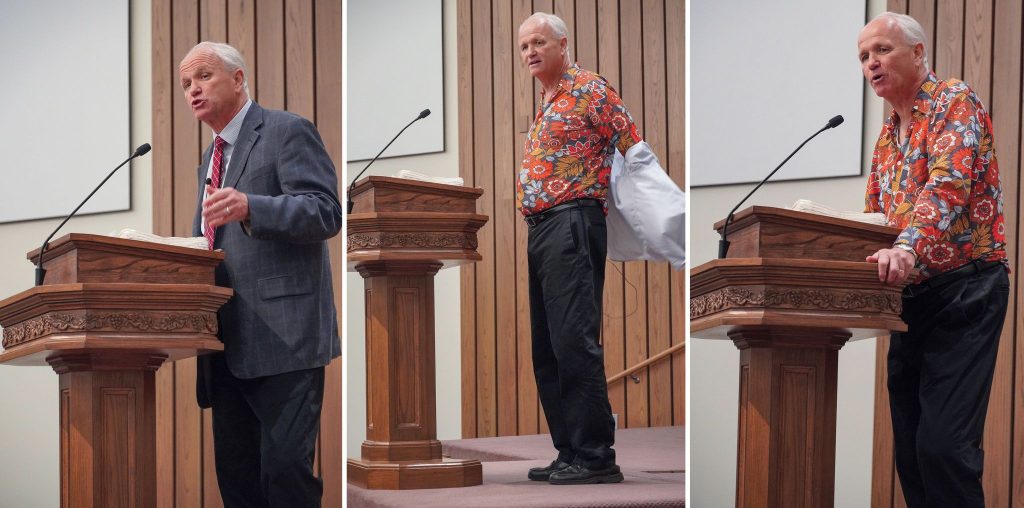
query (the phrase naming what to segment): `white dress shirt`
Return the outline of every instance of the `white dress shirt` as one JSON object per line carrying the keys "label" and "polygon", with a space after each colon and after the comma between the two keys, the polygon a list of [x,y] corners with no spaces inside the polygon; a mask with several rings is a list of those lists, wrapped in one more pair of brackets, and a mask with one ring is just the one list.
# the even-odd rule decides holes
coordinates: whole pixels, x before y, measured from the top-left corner
{"label": "white dress shirt", "polygon": [[608,237],[607,253],[610,259],[617,261],[641,260],[668,261],[675,270],[682,270],[685,263],[685,219],[686,195],[665,172],[648,144],[642,141],[629,148],[624,157],[616,149],[609,183],[607,227]]}

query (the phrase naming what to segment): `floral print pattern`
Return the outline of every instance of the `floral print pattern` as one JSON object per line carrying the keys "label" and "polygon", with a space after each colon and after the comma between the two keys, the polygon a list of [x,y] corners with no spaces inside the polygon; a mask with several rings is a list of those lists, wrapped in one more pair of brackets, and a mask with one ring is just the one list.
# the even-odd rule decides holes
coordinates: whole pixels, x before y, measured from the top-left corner
{"label": "floral print pattern", "polygon": [[525,142],[524,155],[517,183],[517,206],[524,215],[531,215],[568,201],[583,198],[596,198],[602,200],[606,197],[611,167],[615,148],[624,153],[641,139],[631,118],[616,91],[600,76],[573,65],[563,75],[550,102],[545,104],[542,100]]}
{"label": "floral print pattern", "polygon": [[940,82],[931,72],[919,90],[907,129],[907,139],[902,146],[897,135],[901,120],[894,110],[883,128],[875,147],[866,193],[866,212],[885,212],[888,224],[903,229],[894,245],[907,245],[916,253],[921,274],[915,283],[976,260],[1006,260],[1002,193],[994,148],[991,119],[977,95],[964,82],[953,79]]}

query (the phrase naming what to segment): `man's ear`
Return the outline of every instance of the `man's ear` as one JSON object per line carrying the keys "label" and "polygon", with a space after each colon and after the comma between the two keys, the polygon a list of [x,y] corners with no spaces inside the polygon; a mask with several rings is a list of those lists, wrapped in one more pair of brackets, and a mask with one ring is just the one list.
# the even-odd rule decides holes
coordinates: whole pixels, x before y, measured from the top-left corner
{"label": "man's ear", "polygon": [[235,85],[237,89],[242,89],[244,86],[244,74],[242,69],[236,69],[232,74],[232,78]]}
{"label": "man's ear", "polygon": [[923,43],[916,43],[913,48],[913,52],[915,59],[923,63],[925,50]]}

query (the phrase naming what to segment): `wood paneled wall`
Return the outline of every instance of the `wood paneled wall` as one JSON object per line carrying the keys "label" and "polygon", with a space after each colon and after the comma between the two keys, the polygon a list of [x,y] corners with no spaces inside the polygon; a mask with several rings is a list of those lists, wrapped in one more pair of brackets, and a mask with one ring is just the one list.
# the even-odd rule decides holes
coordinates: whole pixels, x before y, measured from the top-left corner
{"label": "wood paneled wall", "polygon": [[[336,0],[152,0],[153,104],[153,180],[154,232],[161,235],[190,236],[197,189],[195,171],[212,134],[191,115],[178,84],[178,64],[190,48],[202,40],[226,42],[239,49],[247,61],[250,96],[264,107],[289,110],[315,122],[339,173],[339,196],[341,192],[342,150],[342,1]],[[195,359],[164,365],[157,374],[158,465],[158,499],[161,507],[222,507],[214,471],[210,412],[199,410],[195,400]],[[324,506],[341,507],[343,494],[342,473],[342,358],[337,358],[326,370],[326,389],[316,467],[324,481]],[[342,305],[342,248],[340,235],[330,243],[337,312],[340,320]]]}
{"label": "wood paneled wall", "polygon": [[[540,88],[518,62],[518,27],[533,11],[557,13],[568,25],[572,50],[581,66],[601,74],[619,91],[645,139],[651,144],[663,166],[681,188],[684,184],[684,0],[494,0],[490,2],[462,0],[458,4],[459,131],[460,173],[468,185],[484,188],[478,210],[491,218],[478,235],[483,262],[461,268],[462,350],[462,435],[468,437],[532,434],[547,431],[536,393],[531,357],[526,250],[527,229],[515,207],[515,184],[526,134],[537,108]],[[684,273],[672,271],[666,263],[607,263],[603,326],[606,372],[610,377],[684,340]],[[637,373],[639,384],[627,379],[608,386],[612,407],[619,416],[619,428],[684,424],[684,364],[682,352]]]}
{"label": "wood paneled wall", "polygon": [[[958,77],[969,83],[979,95],[993,117],[995,145],[1003,186],[1007,250],[1012,268],[1010,302],[1000,344],[989,406],[984,439],[985,460],[983,481],[987,507],[1024,506],[1024,367],[1024,341],[1020,340],[1024,325],[1020,320],[1019,275],[1024,268],[1018,255],[1020,232],[1020,164],[1022,141],[1022,106],[1024,99],[1021,74],[1022,29],[1024,13],[1020,0],[888,0],[888,10],[911,15],[923,25],[927,34],[930,62],[939,78]],[[872,507],[906,507],[893,464],[892,433],[886,385],[886,357],[889,341],[884,337],[877,344],[872,490]]]}

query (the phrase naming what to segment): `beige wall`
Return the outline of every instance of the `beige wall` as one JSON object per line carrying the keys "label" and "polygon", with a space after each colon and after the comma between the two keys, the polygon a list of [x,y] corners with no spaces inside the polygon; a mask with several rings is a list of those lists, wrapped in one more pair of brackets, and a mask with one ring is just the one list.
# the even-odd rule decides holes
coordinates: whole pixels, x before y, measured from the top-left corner
{"label": "beige wall", "polygon": [[[731,342],[692,339],[688,348],[691,379],[689,428],[691,453],[688,478],[693,506],[733,506],[735,502],[739,352]],[[840,352],[839,360],[835,499],[837,508],[870,506],[871,460],[874,403],[875,339],[848,343]],[[743,206],[758,205],[787,207],[800,198],[810,199],[841,210],[862,210],[865,185],[872,147],[881,127],[883,103],[865,86],[863,149],[863,176],[823,180],[798,181],[766,184]],[[725,217],[733,206],[748,193],[752,185],[693,188],[690,194],[691,211],[690,242],[691,266],[695,267],[716,258],[718,237],[711,224]],[[778,137],[780,143],[796,146],[806,134],[784,129]],[[884,10],[884,0],[868,0],[869,18]],[[855,41],[851,41],[851,53],[838,58],[848,58],[851,65],[857,65],[854,55]],[[765,175],[773,168],[777,161],[765,161]]]}
{"label": "beige wall", "polygon": [[[50,368],[0,366],[0,464],[0,506],[44,507],[57,506],[59,490],[57,377]],[[150,48],[151,30],[150,5],[148,0],[130,0],[131,147],[151,141],[151,81]],[[24,256],[27,252],[37,247],[61,220],[33,221],[0,225],[0,297],[5,298],[31,287],[34,282],[34,267]],[[58,234],[76,232],[104,234],[126,227],[151,232],[152,185],[150,157],[142,157],[132,163],[130,211],[73,218]],[[95,172],[97,184],[121,159],[114,158],[108,161],[82,161],[81,171]],[[68,213],[77,204],[68,203]],[[73,83],[68,86],[69,93],[74,93]],[[82,199],[91,189],[83,189]],[[47,36],[61,37],[59,32]]]}
{"label": "beige wall", "polygon": [[[440,270],[435,280],[435,346],[437,381],[437,431],[439,439],[458,439],[461,435],[461,394],[459,268]],[[459,177],[458,156],[458,137],[456,4],[455,0],[443,0],[444,101],[445,117],[444,130],[445,150],[440,153],[377,160],[366,175],[394,176],[401,168],[436,176]],[[357,273],[347,273],[346,278],[346,365],[347,457],[359,457],[361,444],[365,438],[365,417],[366,390],[363,280]],[[363,126],[348,124],[347,129],[373,129],[379,132],[381,148],[396,134],[374,126]],[[346,183],[365,167],[367,161],[347,164]],[[392,119],[383,123],[407,122],[413,118],[416,112],[410,112],[409,119]]]}

